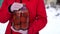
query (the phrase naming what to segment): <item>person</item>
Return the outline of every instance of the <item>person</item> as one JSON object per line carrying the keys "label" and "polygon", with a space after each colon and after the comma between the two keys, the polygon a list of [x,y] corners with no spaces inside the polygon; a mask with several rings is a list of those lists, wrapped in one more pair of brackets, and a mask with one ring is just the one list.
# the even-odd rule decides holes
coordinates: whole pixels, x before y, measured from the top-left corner
{"label": "person", "polygon": [[13,32],[18,32],[23,34],[27,34],[28,33],[29,21],[29,12],[25,4],[15,2],[11,5],[10,9],[12,13],[13,17],[12,15],[13,22],[12,20],[11,30],[15,31]]}
{"label": "person", "polygon": [[44,28],[47,23],[47,17],[45,9],[44,2],[43,1],[45,0],[4,0],[0,9],[0,22],[3,23],[4,23],[9,20],[9,23],[6,29],[6,30],[5,34],[22,34],[18,32],[14,32],[11,28],[12,18],[12,14],[10,13],[13,13],[9,11],[11,10],[9,10],[11,6],[12,6],[14,2],[21,3],[25,4],[29,11],[29,24],[28,33],[26,34],[40,34],[38,32],[42,29]]}

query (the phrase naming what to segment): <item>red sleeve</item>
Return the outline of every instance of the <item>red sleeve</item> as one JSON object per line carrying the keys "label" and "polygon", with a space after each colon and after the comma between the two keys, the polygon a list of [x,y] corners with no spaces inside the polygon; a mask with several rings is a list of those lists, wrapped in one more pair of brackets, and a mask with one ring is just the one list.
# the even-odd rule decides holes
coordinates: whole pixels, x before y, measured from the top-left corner
{"label": "red sleeve", "polygon": [[29,34],[35,34],[40,30],[44,28],[47,23],[47,18],[46,14],[45,7],[43,0],[38,0],[37,11],[37,18],[30,27],[29,30]]}
{"label": "red sleeve", "polygon": [[0,22],[4,23],[10,19],[10,15],[11,15],[8,10],[8,5],[7,0],[4,0],[0,9]]}

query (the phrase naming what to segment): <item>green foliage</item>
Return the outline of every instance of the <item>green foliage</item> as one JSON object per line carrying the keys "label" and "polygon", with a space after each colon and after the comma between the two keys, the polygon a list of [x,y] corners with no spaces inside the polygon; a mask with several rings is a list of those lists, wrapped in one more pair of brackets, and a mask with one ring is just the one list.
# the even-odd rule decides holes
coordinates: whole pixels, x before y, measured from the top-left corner
{"label": "green foliage", "polygon": [[0,7],[2,4],[3,0],[0,0]]}

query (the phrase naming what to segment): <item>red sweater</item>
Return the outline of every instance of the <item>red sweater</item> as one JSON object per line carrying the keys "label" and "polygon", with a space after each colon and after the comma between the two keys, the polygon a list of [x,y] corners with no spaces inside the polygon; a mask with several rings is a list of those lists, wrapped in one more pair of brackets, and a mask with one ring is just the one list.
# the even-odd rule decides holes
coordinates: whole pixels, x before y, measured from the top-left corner
{"label": "red sweater", "polygon": [[[43,27],[44,29],[44,27],[47,23],[47,18],[45,9],[43,0],[23,0],[22,3],[25,3],[29,10],[30,14],[30,26],[28,30],[29,30],[28,33],[29,34],[38,34],[38,31],[42,29]],[[9,13],[8,8],[12,3],[16,2],[20,2],[20,0],[4,0],[2,4],[2,7],[0,9],[0,22],[4,23],[9,20],[10,21],[7,27],[5,34],[11,34],[11,22],[12,20],[11,16],[12,16],[10,12]],[[13,34],[19,34],[21,33],[14,32],[12,31]]]}

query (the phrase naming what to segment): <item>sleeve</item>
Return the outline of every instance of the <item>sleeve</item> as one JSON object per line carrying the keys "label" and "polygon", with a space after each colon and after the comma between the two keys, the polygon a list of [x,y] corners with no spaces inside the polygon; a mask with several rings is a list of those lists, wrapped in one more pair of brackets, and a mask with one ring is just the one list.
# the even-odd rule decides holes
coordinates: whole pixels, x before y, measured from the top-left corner
{"label": "sleeve", "polygon": [[38,31],[42,29],[46,26],[47,22],[47,17],[44,4],[43,0],[38,0],[37,11],[37,18],[32,24],[29,29],[28,34],[34,34],[38,33]]}
{"label": "sleeve", "polygon": [[11,14],[11,12],[10,14],[8,10],[9,4],[8,6],[7,0],[4,0],[0,9],[0,22],[3,23],[4,23],[9,20],[11,16],[10,17]]}

